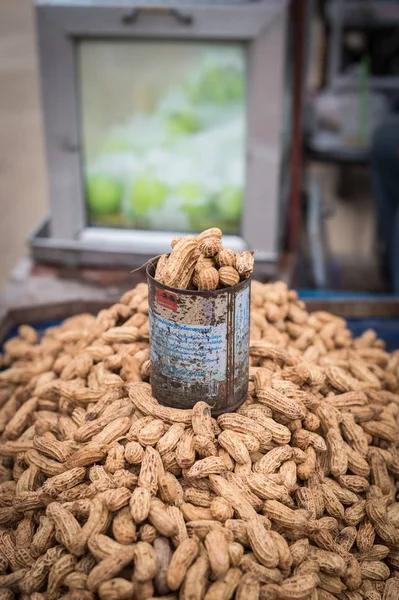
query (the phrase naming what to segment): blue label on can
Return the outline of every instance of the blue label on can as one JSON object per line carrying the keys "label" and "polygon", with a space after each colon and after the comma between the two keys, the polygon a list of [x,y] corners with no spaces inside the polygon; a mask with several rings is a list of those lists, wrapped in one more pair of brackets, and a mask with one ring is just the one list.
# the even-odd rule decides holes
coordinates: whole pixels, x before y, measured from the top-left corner
{"label": "blue label on can", "polygon": [[247,288],[239,293],[236,298],[235,311],[235,358],[234,381],[235,393],[241,385],[243,380],[247,377],[247,373],[249,368],[248,358],[249,336],[250,304],[249,294],[251,289]]}
{"label": "blue label on can", "polygon": [[175,322],[162,317],[150,309],[149,316],[151,347],[151,362],[161,370],[163,375],[175,381],[190,382],[204,382],[211,380],[222,383],[226,377],[226,366],[227,362],[226,347],[227,325],[223,323],[212,326],[191,325]]}

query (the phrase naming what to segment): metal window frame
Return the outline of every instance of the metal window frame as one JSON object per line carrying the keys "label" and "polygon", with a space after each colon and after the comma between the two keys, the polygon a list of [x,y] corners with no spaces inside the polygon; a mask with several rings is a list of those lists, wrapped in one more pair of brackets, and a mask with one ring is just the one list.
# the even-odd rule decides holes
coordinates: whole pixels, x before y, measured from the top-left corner
{"label": "metal window frame", "polygon": [[[52,262],[114,264],[117,256],[118,263],[132,264],[132,255],[139,260],[145,256],[158,254],[167,250],[166,240],[175,234],[162,232],[95,228],[87,226],[82,176],[77,67],[75,59],[75,44],[77,40],[95,38],[114,39],[226,41],[241,42],[246,45],[247,77],[247,98],[246,181],[241,236],[227,236],[226,242],[236,250],[248,247],[258,250],[257,261],[269,265],[276,262],[278,255],[278,226],[280,191],[281,140],[283,101],[271,105],[264,100],[271,91],[283,95],[284,51],[288,0],[260,0],[251,3],[193,2],[136,2],[129,0],[35,0],[48,172],[51,218],[30,240],[34,256]],[[264,68],[264,57],[276,53],[273,71]],[[278,19],[282,19],[278,27],[273,27]]]}

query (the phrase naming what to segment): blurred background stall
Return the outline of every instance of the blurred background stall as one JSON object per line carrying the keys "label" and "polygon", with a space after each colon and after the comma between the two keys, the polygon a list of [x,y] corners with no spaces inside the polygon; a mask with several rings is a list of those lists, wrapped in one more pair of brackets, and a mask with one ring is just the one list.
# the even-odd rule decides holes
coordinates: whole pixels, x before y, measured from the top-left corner
{"label": "blurred background stall", "polygon": [[221,226],[234,250],[246,247],[257,250],[257,275],[265,280],[279,278],[302,289],[387,295],[394,291],[392,248],[385,230],[378,227],[381,206],[372,183],[370,160],[374,133],[397,110],[399,95],[399,1],[393,0],[223,0],[213,3],[202,0],[171,5],[166,1],[154,3],[52,0],[1,0],[0,127],[0,284],[5,287],[0,301],[3,306],[46,297],[113,296],[143,275],[129,273],[152,256],[165,251],[173,234],[196,232],[213,225]]}

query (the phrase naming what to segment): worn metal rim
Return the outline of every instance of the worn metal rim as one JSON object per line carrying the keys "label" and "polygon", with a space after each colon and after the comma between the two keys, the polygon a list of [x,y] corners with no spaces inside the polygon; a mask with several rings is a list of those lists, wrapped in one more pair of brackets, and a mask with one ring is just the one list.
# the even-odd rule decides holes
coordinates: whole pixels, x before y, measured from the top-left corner
{"label": "worn metal rim", "polygon": [[150,260],[146,268],[146,273],[148,278],[155,282],[159,286],[163,289],[176,293],[183,294],[191,296],[192,295],[206,297],[216,297],[222,294],[226,293],[238,291],[245,287],[252,278],[252,275],[248,278],[235,285],[236,286],[231,286],[217,290],[201,291],[203,290],[188,290],[177,288],[172,287],[164,284],[160,282],[154,278],[150,271],[155,272],[156,265],[158,261],[162,255],[159,255]]}

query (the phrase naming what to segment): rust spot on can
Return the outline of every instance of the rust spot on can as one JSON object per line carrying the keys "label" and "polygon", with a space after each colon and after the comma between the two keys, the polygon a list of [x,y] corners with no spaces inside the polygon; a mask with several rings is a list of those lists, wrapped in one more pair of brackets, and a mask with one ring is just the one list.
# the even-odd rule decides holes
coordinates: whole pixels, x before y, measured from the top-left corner
{"label": "rust spot on can", "polygon": [[156,262],[148,265],[150,345],[151,355],[151,383],[153,396],[162,404],[177,408],[190,408],[199,400],[205,401],[210,405],[213,415],[235,410],[247,398],[249,365],[250,278],[232,287],[214,291],[192,291],[175,289],[162,284],[154,279]]}

